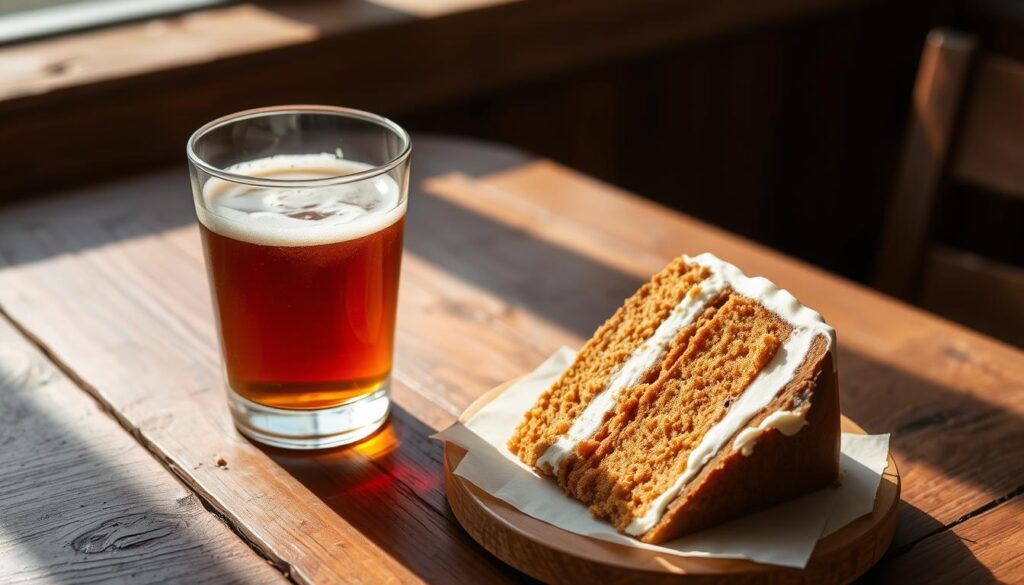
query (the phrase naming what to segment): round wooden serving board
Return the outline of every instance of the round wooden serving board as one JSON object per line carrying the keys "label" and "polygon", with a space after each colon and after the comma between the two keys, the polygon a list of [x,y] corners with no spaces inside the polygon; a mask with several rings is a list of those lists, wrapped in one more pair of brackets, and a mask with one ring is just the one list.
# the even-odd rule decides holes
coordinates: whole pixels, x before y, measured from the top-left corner
{"label": "round wooden serving board", "polygon": [[[668,556],[594,539],[568,532],[524,514],[452,473],[466,453],[460,446],[445,443],[445,478],[447,498],[457,519],[474,539],[498,558],[525,573],[549,583],[698,583],[817,583],[826,584],[850,582],[877,562],[889,546],[894,533],[900,492],[900,477],[891,453],[878,490],[873,511],[819,541],[806,568],[802,570],[762,564],[744,560]],[[487,393],[471,405],[464,416],[470,416],[492,400],[508,386],[511,381]],[[864,430],[844,416],[841,425],[844,432],[865,434]]]}

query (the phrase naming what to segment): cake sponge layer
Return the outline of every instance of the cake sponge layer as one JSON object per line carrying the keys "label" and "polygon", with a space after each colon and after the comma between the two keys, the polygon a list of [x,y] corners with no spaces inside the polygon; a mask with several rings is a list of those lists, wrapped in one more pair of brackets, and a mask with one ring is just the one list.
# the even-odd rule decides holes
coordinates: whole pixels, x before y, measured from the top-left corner
{"label": "cake sponge layer", "polygon": [[541,395],[534,407],[526,413],[509,442],[508,448],[530,466],[534,466],[540,457],[570,426],[595,396],[603,390],[609,378],[637,349],[641,344],[652,336],[655,330],[690,290],[709,275],[708,268],[692,264],[688,265],[681,259],[677,259],[647,282],[610,317],[579,352],[575,361],[553,386]]}
{"label": "cake sponge layer", "polygon": [[564,467],[560,479],[567,493],[588,504],[596,516],[610,519],[617,529],[624,531],[633,519],[643,514],[650,502],[666,491],[686,469],[688,456],[712,426],[720,421],[730,406],[771,359],[791,332],[792,327],[752,300],[729,292],[722,307],[708,307],[704,320],[681,332],[653,382],[635,386],[620,396],[614,413],[591,439],[580,443]]}
{"label": "cake sponge layer", "polygon": [[611,521],[618,530],[650,542],[661,542],[773,504],[832,482],[838,474],[839,416],[834,333],[821,316],[766,279],[747,277],[736,267],[709,254],[675,260],[625,303],[580,351],[574,363],[525,415],[509,442],[509,449],[539,472],[554,477],[564,492],[587,504],[594,515]]}

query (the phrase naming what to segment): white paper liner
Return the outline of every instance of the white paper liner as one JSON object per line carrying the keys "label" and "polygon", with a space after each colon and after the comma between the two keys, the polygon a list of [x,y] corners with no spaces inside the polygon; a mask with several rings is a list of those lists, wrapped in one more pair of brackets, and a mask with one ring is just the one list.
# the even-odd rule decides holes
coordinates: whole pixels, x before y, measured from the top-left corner
{"label": "white paper liner", "polygon": [[433,437],[460,445],[468,452],[454,472],[490,494],[510,504],[522,512],[565,530],[603,540],[671,555],[749,559],[756,562],[799,568],[804,568],[818,540],[872,510],[882,473],[887,464],[889,435],[859,435],[843,433],[841,439],[841,483],[763,511],[660,545],[649,545],[615,531],[611,524],[594,518],[583,504],[565,495],[553,481],[538,476],[508,451],[505,445],[522,416],[534,403],[537,397],[572,363],[575,352],[563,347],[532,372],[519,380],[473,416],[454,424]]}

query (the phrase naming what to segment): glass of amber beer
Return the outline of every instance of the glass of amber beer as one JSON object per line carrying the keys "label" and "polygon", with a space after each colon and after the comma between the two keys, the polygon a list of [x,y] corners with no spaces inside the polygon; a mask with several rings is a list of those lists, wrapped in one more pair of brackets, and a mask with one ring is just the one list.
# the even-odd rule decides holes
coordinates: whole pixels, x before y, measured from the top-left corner
{"label": "glass of amber beer", "polygon": [[222,351],[231,410],[238,430],[259,442],[287,448],[323,448],[354,442],[374,432],[388,416],[395,321],[411,145],[408,133],[390,120],[362,111],[322,106],[285,106],[246,111],[216,120],[195,131],[187,146],[195,205],[200,227]]}

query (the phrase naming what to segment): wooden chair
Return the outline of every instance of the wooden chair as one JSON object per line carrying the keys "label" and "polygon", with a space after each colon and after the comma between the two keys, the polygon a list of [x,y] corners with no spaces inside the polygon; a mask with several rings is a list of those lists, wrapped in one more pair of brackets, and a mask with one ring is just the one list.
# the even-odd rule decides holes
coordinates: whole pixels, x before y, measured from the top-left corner
{"label": "wooden chair", "polygon": [[1004,197],[1024,198],[1024,64],[1004,57],[979,51],[975,38],[936,28],[927,37],[917,77],[901,169],[896,182],[879,255],[876,286],[886,292],[1012,342],[1024,344],[1024,270],[960,250],[934,245],[931,235],[941,189],[954,182],[981,188]]}

